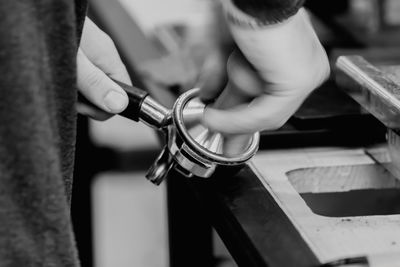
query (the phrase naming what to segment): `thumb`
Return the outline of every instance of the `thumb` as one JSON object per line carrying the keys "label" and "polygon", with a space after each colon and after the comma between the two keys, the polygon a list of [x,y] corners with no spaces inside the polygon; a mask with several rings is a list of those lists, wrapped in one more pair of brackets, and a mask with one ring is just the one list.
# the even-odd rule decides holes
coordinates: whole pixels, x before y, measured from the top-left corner
{"label": "thumb", "polygon": [[125,91],[113,81],[101,70],[97,67],[89,60],[80,48],[77,55],[77,80],[78,90],[92,103],[104,111],[115,114],[124,110],[128,104],[128,97]]}

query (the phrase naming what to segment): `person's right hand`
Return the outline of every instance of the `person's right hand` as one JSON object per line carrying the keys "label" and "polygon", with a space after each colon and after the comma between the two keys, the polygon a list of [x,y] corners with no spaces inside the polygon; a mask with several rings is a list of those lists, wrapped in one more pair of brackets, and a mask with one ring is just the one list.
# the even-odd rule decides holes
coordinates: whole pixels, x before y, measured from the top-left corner
{"label": "person's right hand", "polygon": [[319,86],[329,75],[330,70],[327,56],[313,29],[305,11],[301,9],[296,15],[281,23],[264,26],[258,29],[230,25],[232,34],[242,53],[235,52],[228,61],[228,71],[229,81],[222,93],[215,89],[209,90],[204,89],[201,93],[201,97],[205,100],[215,98],[220,94],[214,105],[207,108],[202,122],[212,130],[227,135],[248,134],[263,130],[273,130],[281,127],[298,108],[312,90]]}

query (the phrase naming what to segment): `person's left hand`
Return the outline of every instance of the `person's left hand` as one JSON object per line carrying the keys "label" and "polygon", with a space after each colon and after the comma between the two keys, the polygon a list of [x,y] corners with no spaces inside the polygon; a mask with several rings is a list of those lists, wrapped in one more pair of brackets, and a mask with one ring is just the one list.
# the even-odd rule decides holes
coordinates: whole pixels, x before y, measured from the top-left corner
{"label": "person's left hand", "polygon": [[98,108],[94,108],[84,103],[78,102],[77,108],[78,112],[98,120],[105,120],[109,118],[113,115],[123,111],[128,104],[128,98],[126,92],[111,79],[114,79],[130,85],[131,85],[131,80],[113,42],[109,36],[101,30],[87,17],[84,26],[79,50],[77,54],[77,83],[79,92]]}

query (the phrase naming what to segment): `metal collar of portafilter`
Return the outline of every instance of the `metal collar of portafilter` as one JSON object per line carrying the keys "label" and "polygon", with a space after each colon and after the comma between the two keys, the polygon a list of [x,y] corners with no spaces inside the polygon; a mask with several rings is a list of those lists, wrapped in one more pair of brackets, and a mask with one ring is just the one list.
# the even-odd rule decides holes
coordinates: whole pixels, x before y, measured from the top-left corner
{"label": "metal collar of portafilter", "polygon": [[[213,151],[202,145],[195,140],[194,136],[190,135],[186,126],[184,119],[185,110],[189,109],[188,104],[191,100],[202,106],[200,114],[202,117],[206,106],[199,100],[198,95],[199,89],[193,89],[180,96],[176,102],[173,109],[172,118],[177,130],[189,147],[193,150],[195,154],[201,156],[202,160],[207,160],[214,163],[225,165],[235,165],[243,163],[249,160],[254,155],[258,148],[259,138],[259,132],[254,133],[247,149],[238,155],[230,156],[224,155],[223,151],[219,152]],[[223,138],[221,134],[211,132],[207,129],[204,130],[210,135],[208,136],[216,136]],[[222,141],[220,141],[220,146],[223,146]],[[202,123],[198,120],[199,125]]]}
{"label": "metal collar of portafilter", "polygon": [[253,134],[249,140],[247,147],[241,152],[234,155],[228,155],[224,153],[224,136],[218,133],[213,133],[202,124],[202,118],[206,105],[200,101],[198,97],[199,89],[192,89],[181,95],[176,101],[171,112],[172,122],[167,128],[167,144],[162,153],[150,169],[146,177],[155,184],[159,184],[165,178],[169,171],[173,168],[187,177],[198,176],[196,177],[206,178],[210,177],[218,165],[239,165],[244,163],[250,159],[257,151],[260,137],[258,132]]}
{"label": "metal collar of portafilter", "polygon": [[167,143],[161,153],[147,172],[146,177],[153,183],[158,185],[165,179],[169,172],[173,169],[178,171],[187,177],[194,177],[207,178],[211,176],[218,165],[239,165],[250,159],[257,152],[260,138],[259,133],[246,136],[244,144],[236,153],[227,152],[229,137],[223,136],[222,134],[210,131],[203,123],[202,119],[206,106],[199,98],[199,89],[192,89],[181,95],[176,101],[171,111],[150,97],[148,93],[138,88],[115,81],[126,91],[129,98],[129,102],[128,106],[120,115],[136,121],[140,121],[158,130],[163,131],[166,135]]}

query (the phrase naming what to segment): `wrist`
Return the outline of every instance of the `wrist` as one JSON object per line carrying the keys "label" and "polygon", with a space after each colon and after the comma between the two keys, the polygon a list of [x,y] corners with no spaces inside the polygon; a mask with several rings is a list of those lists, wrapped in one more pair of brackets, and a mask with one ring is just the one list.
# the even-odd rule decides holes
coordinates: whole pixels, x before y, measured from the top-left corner
{"label": "wrist", "polygon": [[220,0],[223,8],[224,13],[229,24],[233,24],[242,27],[257,28],[284,22],[292,17],[299,11],[305,0],[289,0],[281,2],[279,1],[275,1],[277,3],[270,3],[274,1],[263,1],[252,0],[248,1],[236,0]]}

